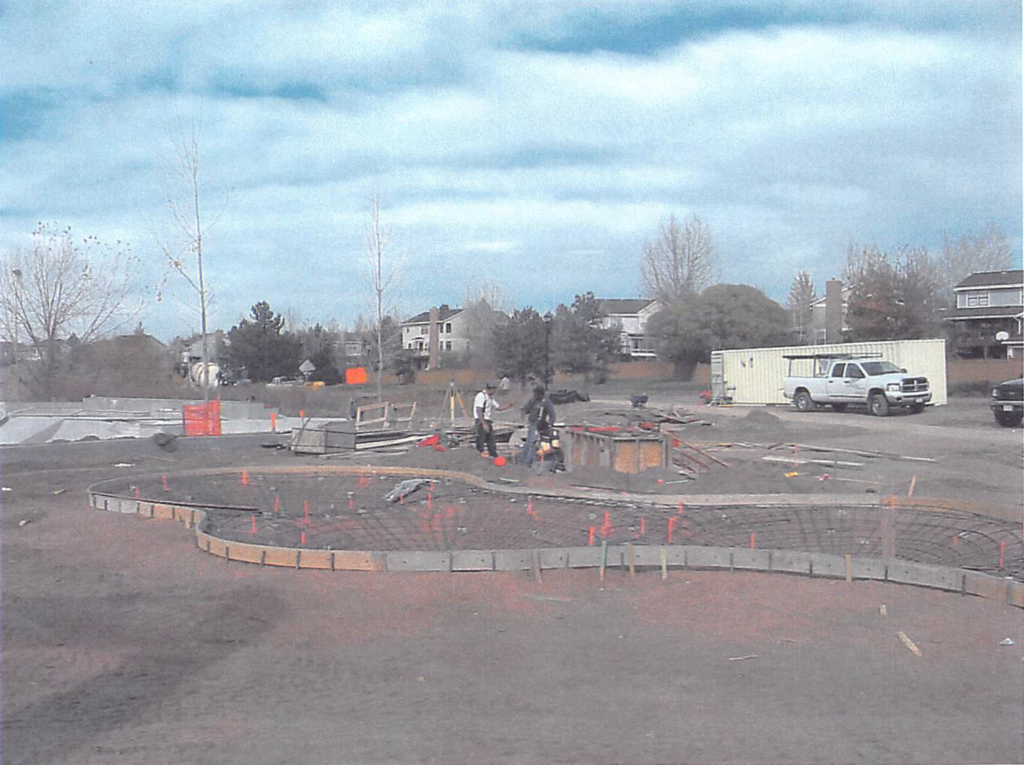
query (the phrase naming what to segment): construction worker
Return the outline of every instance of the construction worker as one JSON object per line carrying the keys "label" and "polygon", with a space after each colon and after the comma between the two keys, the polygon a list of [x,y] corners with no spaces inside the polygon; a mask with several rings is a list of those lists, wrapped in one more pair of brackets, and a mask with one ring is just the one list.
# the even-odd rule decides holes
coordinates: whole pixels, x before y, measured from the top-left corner
{"label": "construction worker", "polygon": [[474,413],[476,432],[476,450],[482,454],[486,445],[488,455],[492,458],[498,457],[495,440],[493,415],[495,410],[501,411],[508,409],[510,405],[500,405],[494,398],[495,385],[491,382],[487,382],[483,390],[478,393],[474,400]]}
{"label": "construction worker", "polygon": [[546,435],[551,429],[555,420],[555,409],[543,386],[538,385],[534,388],[533,396],[522,408],[522,413],[527,416],[528,428],[526,440],[518,460],[520,465],[531,466],[536,458],[538,445],[541,435]]}

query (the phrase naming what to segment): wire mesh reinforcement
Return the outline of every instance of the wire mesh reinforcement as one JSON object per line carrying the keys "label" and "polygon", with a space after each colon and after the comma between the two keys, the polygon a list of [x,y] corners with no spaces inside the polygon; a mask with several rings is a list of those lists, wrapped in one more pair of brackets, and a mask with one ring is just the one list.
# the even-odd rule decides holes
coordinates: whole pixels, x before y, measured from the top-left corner
{"label": "wire mesh reinforcement", "polygon": [[112,488],[124,497],[140,490],[144,496],[210,508],[204,530],[226,539],[274,546],[342,550],[430,551],[532,549],[607,543],[678,544],[787,550],[882,558],[889,533],[895,557],[916,562],[975,570],[1024,580],[1021,525],[964,512],[901,507],[892,511],[891,533],[887,531],[884,507],[863,507],[748,505],[728,507],[683,504],[673,507],[630,500],[611,501],[501,493],[446,479],[430,480],[399,503],[384,499],[400,479],[393,476],[254,474],[169,476],[142,486],[139,482]]}

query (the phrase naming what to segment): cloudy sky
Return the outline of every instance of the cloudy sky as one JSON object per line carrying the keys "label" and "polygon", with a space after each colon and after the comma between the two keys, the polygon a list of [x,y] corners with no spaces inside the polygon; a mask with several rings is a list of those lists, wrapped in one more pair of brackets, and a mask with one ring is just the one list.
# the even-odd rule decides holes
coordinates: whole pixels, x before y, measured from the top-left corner
{"label": "cloudy sky", "polygon": [[[405,255],[398,309],[408,314],[438,303],[460,304],[468,291],[494,281],[515,305],[545,310],[588,290],[606,298],[638,296],[640,248],[668,215],[700,215],[713,231],[721,281],[751,284],[784,302],[794,271],[806,268],[819,285],[841,272],[848,242],[941,247],[943,235],[979,231],[993,220],[1007,233],[1018,258],[1021,251],[1021,4],[1013,2],[767,2],[572,2],[284,2],[1,0],[0,22],[0,236],[4,250],[22,245],[38,220],[71,225],[76,233],[129,240],[146,265],[145,284],[157,284],[163,273],[157,239],[171,240],[167,193],[173,190],[173,138],[198,124],[207,221],[224,209],[206,240],[207,276],[216,293],[212,324],[228,329],[259,299],[303,322],[336,320],[349,325],[369,310],[365,241],[371,198],[378,193],[391,234],[389,253]],[[146,329],[164,340],[199,326],[183,283],[172,279],[162,301],[149,300],[143,318]]]}

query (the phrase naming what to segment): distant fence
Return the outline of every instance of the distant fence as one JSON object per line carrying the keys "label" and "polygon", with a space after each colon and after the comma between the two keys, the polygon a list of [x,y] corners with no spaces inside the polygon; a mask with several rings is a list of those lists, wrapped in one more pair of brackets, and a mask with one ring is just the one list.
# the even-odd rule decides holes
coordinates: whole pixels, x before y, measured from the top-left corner
{"label": "distant fence", "polygon": [[[447,384],[454,378],[456,384],[462,386],[481,384],[489,380],[497,382],[501,376],[493,369],[442,369],[416,372],[415,384],[427,386],[442,386]],[[609,379],[614,380],[647,379],[671,379],[675,375],[672,363],[655,361],[613,362],[609,368]],[[583,379],[579,376],[556,371],[552,385],[562,383],[576,383]],[[699,364],[693,376],[693,381],[710,382],[709,366],[705,364]]]}
{"label": "distant fence", "polygon": [[952,359],[947,362],[947,380],[949,384],[989,381],[998,382],[1014,378],[1020,377],[1024,371],[1024,360],[1017,358],[1015,359],[978,359],[972,360]]}

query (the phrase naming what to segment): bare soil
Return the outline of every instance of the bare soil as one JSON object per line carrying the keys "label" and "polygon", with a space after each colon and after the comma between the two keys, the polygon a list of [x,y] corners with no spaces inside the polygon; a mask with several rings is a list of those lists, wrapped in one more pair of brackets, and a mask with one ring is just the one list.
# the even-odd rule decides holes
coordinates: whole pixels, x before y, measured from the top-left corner
{"label": "bare soil", "polygon": [[[128,472],[158,473],[205,466],[319,463],[260,447],[260,439],[223,438],[181,444],[173,454],[145,441],[3,448],[0,560],[2,564],[2,759],[4,763],[289,763],[293,762],[848,763],[1024,762],[1024,631],[1020,611],[995,602],[903,586],[736,573],[644,572],[634,579],[616,568],[602,584],[596,571],[546,572],[541,583],[524,574],[384,575],[263,569],[203,555],[182,526],[90,510],[84,499],[87,485]],[[915,416],[878,419],[853,413],[740,410],[706,412],[712,426],[698,426],[701,444],[798,442],[934,457],[936,464],[864,458],[865,468],[839,475],[880,482],[879,491],[906,491],[915,475],[915,496],[949,496],[1007,507],[1021,507],[1021,436],[996,426],[981,398]],[[816,469],[788,479],[759,457],[780,452],[732,445],[713,453],[731,464],[696,480],[728,493],[738,486],[829,486]],[[497,468],[474,454],[458,458],[483,475],[563,481],[515,468]],[[741,457],[758,474],[740,478]],[[920,651],[917,657],[899,638],[902,631]]]}

